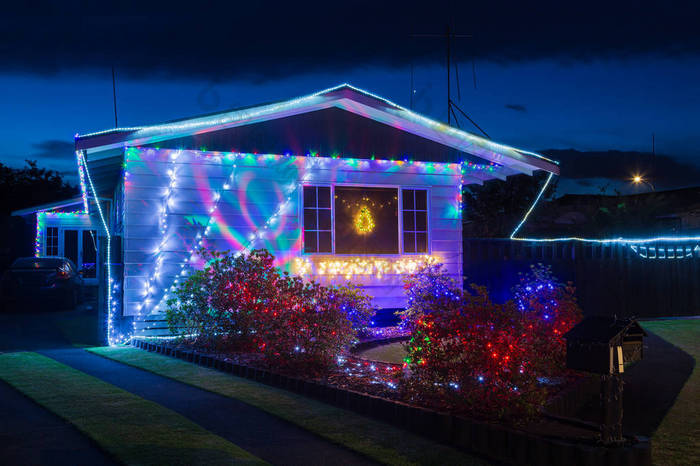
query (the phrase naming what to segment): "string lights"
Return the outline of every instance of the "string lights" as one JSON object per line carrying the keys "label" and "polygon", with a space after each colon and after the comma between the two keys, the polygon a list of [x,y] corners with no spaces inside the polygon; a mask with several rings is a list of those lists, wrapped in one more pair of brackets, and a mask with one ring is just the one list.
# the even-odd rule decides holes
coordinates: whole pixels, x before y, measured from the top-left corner
{"label": "string lights", "polygon": [[390,100],[346,83],[344,83],[305,96],[274,104],[266,105],[219,114],[207,117],[194,118],[190,120],[149,126],[143,126],[123,128],[115,128],[76,136],[76,138],[86,138],[110,133],[123,132],[133,132],[130,136],[134,139],[145,138],[156,134],[160,137],[167,134],[179,134],[183,132],[194,131],[204,128],[222,128],[240,121],[248,121],[265,117],[278,112],[293,111],[302,107],[325,103],[328,100],[337,100],[336,96],[325,96],[333,92],[346,88],[380,101],[388,105],[382,109],[395,118],[401,119],[430,128],[471,146],[486,152],[483,157],[489,157],[488,153],[503,154],[510,158],[527,163],[526,157],[532,157],[557,166],[558,162],[533,152],[515,148],[486,139],[416,113]]}
{"label": "string lights", "polygon": [[[555,174],[550,172],[540,191],[522,219],[510,235],[510,240],[534,242],[563,242],[574,241],[588,243],[609,245],[618,244],[625,245],[641,257],[651,259],[691,258],[695,255],[700,256],[700,244],[695,245],[694,243],[700,242],[700,236],[661,236],[645,238],[627,238],[621,237],[601,239],[595,239],[572,236],[566,237],[538,238],[516,237],[518,233],[536,207]],[[692,246],[687,245],[671,247],[653,247],[649,245],[655,243],[692,243]]]}
{"label": "string lights", "polygon": [[370,233],[374,230],[375,226],[374,220],[371,211],[368,206],[364,205],[359,208],[353,219],[356,231],[361,235],[365,235]]}
{"label": "string lights", "polygon": [[440,257],[436,255],[421,255],[392,258],[358,256],[356,257],[332,257],[328,258],[314,257],[297,257],[294,261],[294,270],[296,274],[303,275],[342,276],[349,279],[355,276],[373,276],[377,278],[390,274],[404,275],[413,273],[424,266],[440,262]]}

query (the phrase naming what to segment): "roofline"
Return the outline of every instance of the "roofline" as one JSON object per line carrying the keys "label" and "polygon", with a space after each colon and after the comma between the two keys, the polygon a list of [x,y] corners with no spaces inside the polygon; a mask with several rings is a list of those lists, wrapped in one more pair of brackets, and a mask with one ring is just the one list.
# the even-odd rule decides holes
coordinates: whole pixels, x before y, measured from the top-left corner
{"label": "roofline", "polygon": [[11,212],[11,216],[22,216],[40,212],[44,212],[50,210],[78,204],[83,205],[83,200],[81,196],[76,198],[68,199],[40,205],[18,210]]}
{"label": "roofline", "polygon": [[[153,125],[111,129],[75,136],[76,150],[98,151],[113,148],[147,144],[180,137],[275,119],[333,107],[339,107],[383,123],[390,124],[399,120],[410,123],[402,129],[419,136],[490,161],[510,166],[517,171],[530,174],[535,170],[540,169],[559,174],[558,162],[537,153],[501,144],[424,116],[380,96],[345,83],[309,95],[279,102],[189,118]],[[353,97],[358,94],[364,97],[361,101]]]}

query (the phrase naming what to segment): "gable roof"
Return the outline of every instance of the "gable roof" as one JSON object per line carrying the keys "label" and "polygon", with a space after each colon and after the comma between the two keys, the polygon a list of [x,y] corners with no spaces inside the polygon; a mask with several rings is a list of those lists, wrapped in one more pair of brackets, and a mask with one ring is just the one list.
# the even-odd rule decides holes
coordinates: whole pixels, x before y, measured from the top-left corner
{"label": "gable roof", "polygon": [[[559,174],[559,168],[557,162],[536,153],[504,145],[445,124],[416,113],[386,99],[348,84],[347,83],[306,96],[284,101],[248,107],[145,126],[113,129],[76,136],[76,150],[84,150],[89,155],[98,152],[114,156],[114,150],[129,146],[151,145],[166,141],[276,120],[326,109],[338,108],[365,118],[453,149],[455,153],[464,153],[463,161],[472,156],[495,165],[500,169],[484,174],[475,175],[472,181],[479,182],[492,178],[501,178],[520,173],[530,174],[537,169]],[[352,154],[359,157],[370,154]],[[448,163],[461,160],[443,160]]]}

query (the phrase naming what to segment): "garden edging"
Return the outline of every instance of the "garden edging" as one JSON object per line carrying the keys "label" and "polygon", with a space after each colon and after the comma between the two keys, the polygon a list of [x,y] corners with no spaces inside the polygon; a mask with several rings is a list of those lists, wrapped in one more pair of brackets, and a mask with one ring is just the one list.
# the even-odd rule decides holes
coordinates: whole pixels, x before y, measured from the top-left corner
{"label": "garden edging", "polygon": [[536,435],[499,425],[477,421],[341,388],[287,376],[262,369],[241,365],[192,350],[183,350],[143,340],[133,339],[132,346],[176,358],[297,393],[370,417],[380,420],[449,445],[509,464],[566,465],[602,465],[617,466],[630,465],[651,466],[651,445],[649,439],[640,439],[635,445],[614,447],[576,443]]}

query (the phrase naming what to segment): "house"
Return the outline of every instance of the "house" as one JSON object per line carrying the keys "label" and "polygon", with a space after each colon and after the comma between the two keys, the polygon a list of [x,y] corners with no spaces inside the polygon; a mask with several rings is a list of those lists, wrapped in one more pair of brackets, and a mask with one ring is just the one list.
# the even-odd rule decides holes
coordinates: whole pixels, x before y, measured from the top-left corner
{"label": "house", "polygon": [[[168,332],[164,323],[165,300],[175,285],[194,267],[202,266],[197,251],[200,246],[242,252],[267,247],[285,270],[327,283],[354,282],[363,286],[379,308],[405,307],[402,278],[424,262],[440,261],[460,283],[462,274],[461,185],[542,170],[558,174],[557,163],[537,154],[497,143],[416,114],[386,99],[345,84],[304,97],[148,126],[115,129],[75,136],[76,155],[83,193],[81,213],[73,214],[44,213],[45,220],[37,225],[37,254],[62,253],[54,248],[54,236],[59,245],[75,216],[90,225],[84,228],[97,236],[97,268],[110,343],[127,338],[129,334],[156,335]],[[85,244],[85,232],[77,244]]]}

